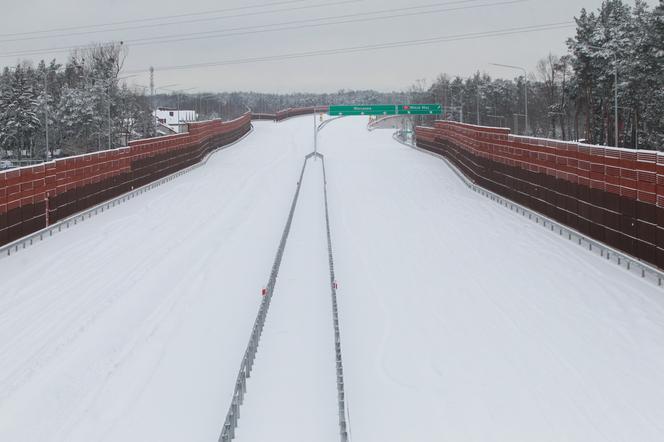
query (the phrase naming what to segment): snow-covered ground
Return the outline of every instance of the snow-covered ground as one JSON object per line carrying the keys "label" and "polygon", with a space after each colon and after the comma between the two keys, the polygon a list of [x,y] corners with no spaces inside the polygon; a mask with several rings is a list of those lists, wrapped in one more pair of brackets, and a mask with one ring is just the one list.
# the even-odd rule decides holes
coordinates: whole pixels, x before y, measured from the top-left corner
{"label": "snow-covered ground", "polygon": [[319,145],[326,158],[333,241],[337,277],[346,393],[349,404],[352,441],[359,441],[659,441],[664,440],[664,292],[466,188],[442,161],[393,142],[390,130],[365,131],[364,121],[349,118],[330,123],[321,133]]}
{"label": "snow-covered ground", "polygon": [[311,120],[295,119],[283,123],[257,122],[255,131],[240,143],[214,155],[208,164],[11,257],[0,260],[0,441],[216,441],[231,397],[237,371],[259,305],[261,288],[267,281],[304,156],[311,148]]}
{"label": "snow-covered ground", "polygon": [[[366,131],[367,117],[334,120],[320,133],[319,148],[326,156],[331,223],[337,277],[345,377],[352,441],[627,441],[661,441],[664,435],[664,292],[467,189],[442,161],[394,142],[390,130]],[[249,138],[213,156],[207,165],[0,262],[0,441],[214,441],[218,437],[230,400],[239,365],[284,226],[304,155],[311,150],[311,115],[279,123],[259,122]],[[239,442],[337,440],[338,429],[332,320],[320,163],[310,161],[241,415],[237,436]]]}

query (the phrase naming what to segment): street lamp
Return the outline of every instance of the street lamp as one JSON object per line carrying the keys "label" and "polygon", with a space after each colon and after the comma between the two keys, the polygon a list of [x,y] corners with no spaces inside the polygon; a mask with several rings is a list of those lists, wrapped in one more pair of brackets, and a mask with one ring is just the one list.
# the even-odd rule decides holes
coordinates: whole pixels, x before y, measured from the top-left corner
{"label": "street lamp", "polygon": [[600,50],[606,50],[612,52],[614,59],[614,108],[615,106],[614,115],[614,120],[615,146],[619,148],[618,136],[619,138],[618,119],[618,108],[619,110],[618,101],[618,72],[617,51],[609,48],[591,45],[587,45],[588,48]]}
{"label": "street lamp", "polygon": [[527,135],[529,130],[528,109],[528,82],[527,71],[525,68],[518,66],[502,64],[494,63],[490,63],[490,65],[518,70],[522,71],[524,73],[524,77],[525,85],[524,83],[525,97],[525,130]]}

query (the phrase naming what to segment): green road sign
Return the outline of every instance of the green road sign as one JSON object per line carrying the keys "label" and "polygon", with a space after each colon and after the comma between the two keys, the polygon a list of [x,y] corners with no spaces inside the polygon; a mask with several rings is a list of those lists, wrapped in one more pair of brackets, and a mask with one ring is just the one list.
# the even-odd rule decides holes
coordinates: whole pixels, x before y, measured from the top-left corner
{"label": "green road sign", "polygon": [[342,105],[338,106],[329,106],[329,115],[335,116],[364,115],[396,115],[397,106],[393,105]]}
{"label": "green road sign", "polygon": [[442,115],[442,106],[439,104],[411,104],[409,105],[398,105],[398,115]]}
{"label": "green road sign", "polygon": [[404,105],[335,105],[329,107],[329,115],[334,116],[371,115],[438,115],[442,114],[442,109],[440,104],[408,104]]}

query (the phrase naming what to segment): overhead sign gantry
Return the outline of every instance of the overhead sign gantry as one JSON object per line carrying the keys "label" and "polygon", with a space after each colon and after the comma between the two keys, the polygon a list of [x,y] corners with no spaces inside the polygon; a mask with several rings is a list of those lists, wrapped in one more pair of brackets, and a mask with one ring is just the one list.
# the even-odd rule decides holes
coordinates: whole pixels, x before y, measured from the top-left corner
{"label": "overhead sign gantry", "polygon": [[335,105],[329,106],[329,115],[334,116],[372,115],[439,115],[443,113],[441,104],[418,104],[382,105]]}

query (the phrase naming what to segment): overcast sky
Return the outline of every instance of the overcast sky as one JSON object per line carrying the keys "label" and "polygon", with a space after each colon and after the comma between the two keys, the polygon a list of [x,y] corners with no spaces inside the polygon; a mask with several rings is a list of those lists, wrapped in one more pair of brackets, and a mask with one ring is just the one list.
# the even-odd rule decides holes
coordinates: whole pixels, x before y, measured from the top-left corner
{"label": "overcast sky", "polygon": [[[480,69],[494,76],[513,77],[519,73],[488,65],[493,62],[533,68],[538,60],[549,53],[562,54],[566,51],[565,40],[574,34],[573,19],[583,7],[594,11],[602,0],[258,0],[252,1],[230,0],[25,0],[3,2],[0,20],[0,65],[13,64],[19,59],[66,58],[66,53],[18,56],[16,52],[69,47],[107,41],[125,41],[129,49],[124,69],[126,73],[142,72],[126,81],[148,85],[148,66],[155,66],[155,85],[177,84],[181,89],[197,87],[196,91],[219,91],[250,90],[266,92],[331,92],[342,89],[402,90],[421,77],[429,82],[440,73],[468,75]],[[537,32],[433,43],[429,44],[332,55],[237,64],[241,59],[288,55],[353,47],[482,33],[569,21],[571,27]],[[168,70],[174,66],[228,61],[234,64],[182,70]],[[130,21],[140,21],[103,27],[80,27]],[[31,32],[64,28],[68,30],[37,34]],[[275,24],[293,29],[274,31]],[[202,32],[218,33],[200,39]],[[345,22],[323,26],[310,25],[333,22]],[[223,32],[237,34],[220,36]]]}

